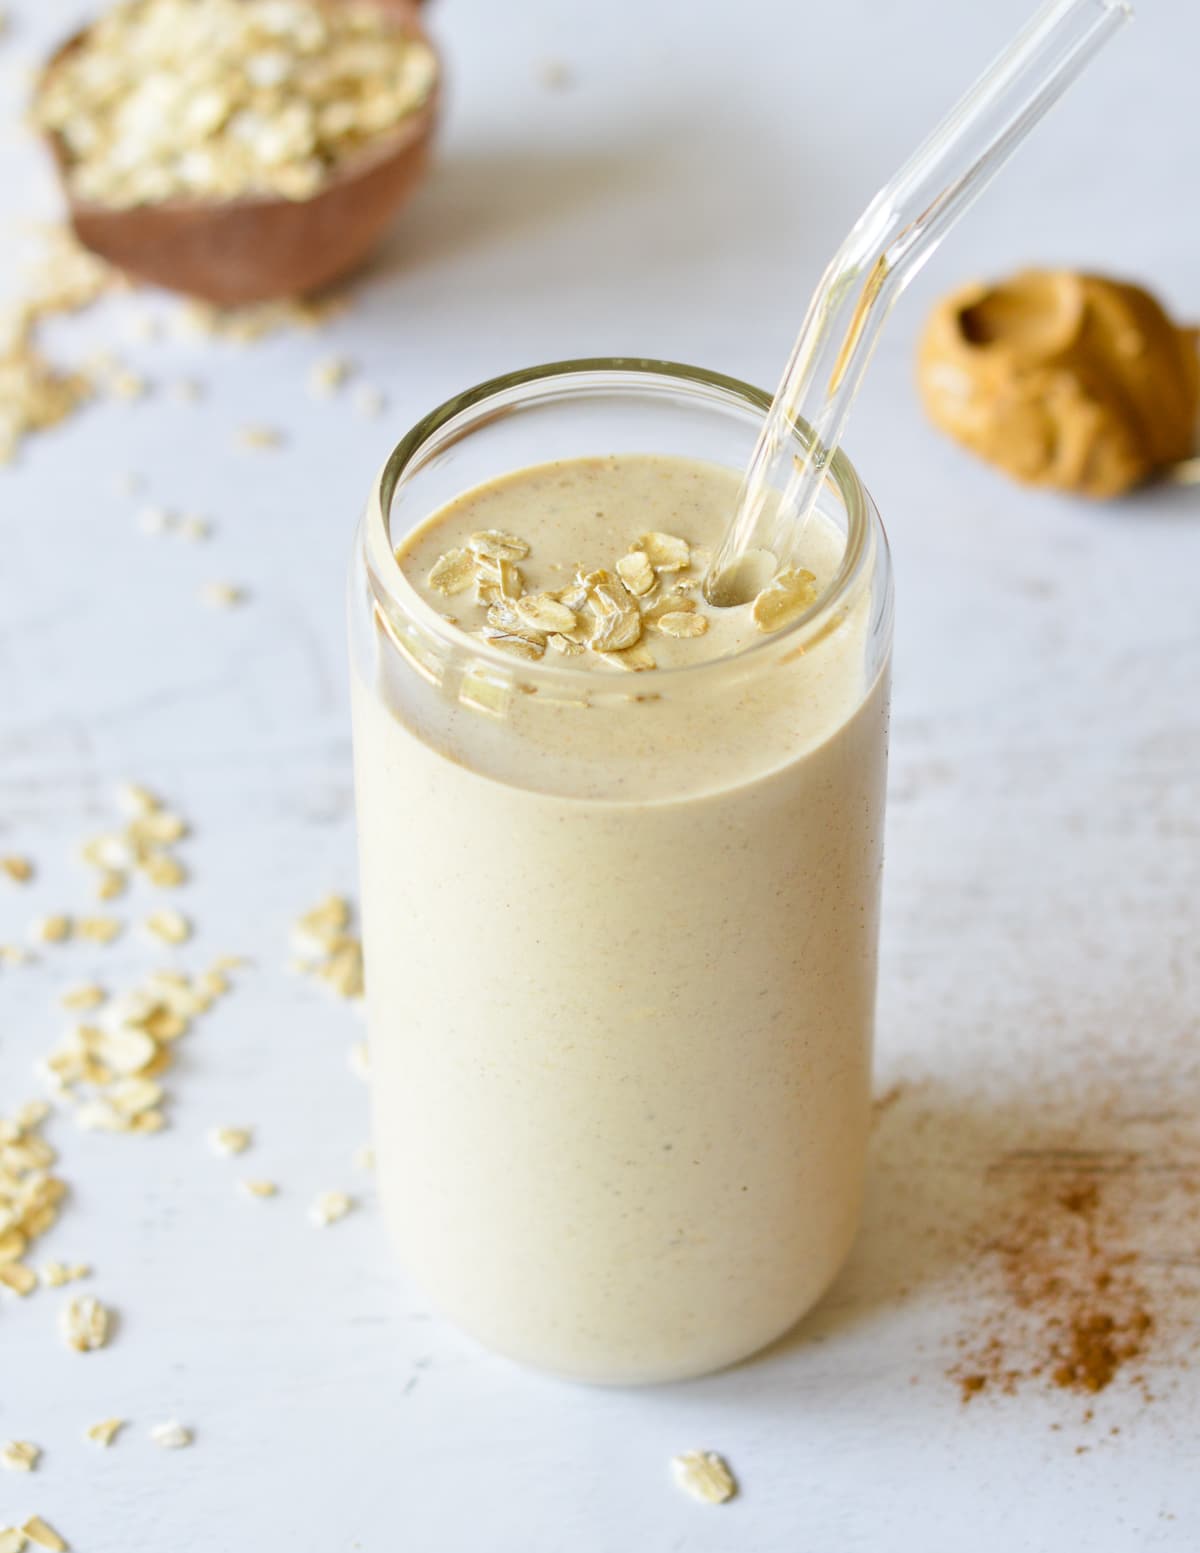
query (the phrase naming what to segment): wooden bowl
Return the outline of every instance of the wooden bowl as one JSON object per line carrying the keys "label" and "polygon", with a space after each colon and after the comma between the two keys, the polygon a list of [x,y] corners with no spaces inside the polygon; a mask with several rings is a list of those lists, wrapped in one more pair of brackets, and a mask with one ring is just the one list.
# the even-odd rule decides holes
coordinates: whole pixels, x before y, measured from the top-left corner
{"label": "wooden bowl", "polygon": [[[373,250],[426,171],[440,97],[440,65],[430,97],[396,126],[346,161],[314,195],[297,202],[273,195],[251,195],[229,201],[178,199],[129,208],[113,208],[77,198],[71,193],[67,150],[56,132],[47,136],[66,198],[71,225],[80,242],[124,271],[153,284],[226,307],[302,295],[325,287],[358,267]],[[395,14],[406,34],[432,47],[411,0],[373,0],[380,9]],[[72,37],[50,60],[47,71],[81,45],[87,30]]]}

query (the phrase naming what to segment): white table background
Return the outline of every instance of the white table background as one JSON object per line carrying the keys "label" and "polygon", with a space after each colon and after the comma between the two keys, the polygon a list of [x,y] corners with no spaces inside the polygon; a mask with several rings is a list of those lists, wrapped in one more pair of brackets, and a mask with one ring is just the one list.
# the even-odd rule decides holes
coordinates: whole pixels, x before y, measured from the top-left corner
{"label": "white table background", "polygon": [[[400,431],[451,391],[518,364],[595,353],[660,354],[773,384],[822,261],[867,196],[1025,15],[1028,2],[716,0],[442,0],[430,18],[449,60],[450,98],[438,167],[350,312],[317,337],[286,332],[249,349],[178,335],[139,342],[130,320],[174,305],[150,294],[116,301],[53,332],[63,354],[110,344],[158,386],[187,374],[206,384],[203,403],[102,404],[34,443],[0,481],[0,847],[37,858],[36,886],[0,890],[0,942],[23,937],[34,912],[84,908],[89,894],[76,843],[109,822],[114,784],[131,777],[159,788],[194,824],[184,905],[200,929],[181,965],[242,951],[256,966],[181,1048],[170,1131],[150,1140],[79,1134],[65,1117],[50,1127],[74,1196],[36,1256],[93,1261],[92,1290],[120,1311],[112,1346],[83,1359],[58,1344],[55,1293],[0,1301],[0,1436],[37,1440],[47,1452],[36,1476],[0,1475],[0,1524],[39,1510],[84,1553],[251,1549],[536,1553],[738,1549],[740,1553],[1193,1549],[1200,1543],[1200,1375],[1151,1373],[1153,1406],[1118,1380],[1085,1423],[1079,1399],[1036,1391],[964,1406],[944,1372],[972,1318],[971,1281],[989,1166],[1005,1149],[1063,1136],[1154,1151],[1149,1112],[1195,1107],[1200,740],[1200,496],[1164,491],[1102,511],[1020,492],[927,430],[910,387],[914,335],[937,290],[1027,261],[1078,264],[1145,278],[1185,315],[1198,316],[1195,107],[1200,10],[1183,0],[1150,0],[900,304],[848,441],[893,536],[898,592],[894,751],[881,997],[879,1086],[907,1085],[879,1125],[868,1223],[846,1274],[802,1331],[760,1361],[699,1383],[641,1392],[586,1390],[516,1370],[439,1324],[395,1269],[350,1153],[366,1136],[365,1089],[346,1067],[357,1015],[286,971],[290,920],[329,890],[355,888],[341,586],[351,527],[373,472]],[[64,1028],[56,993],[91,974],[118,986],[155,960],[132,934],[110,949],[67,946],[0,978],[0,1111],[38,1092],[31,1068]],[[13,0],[14,32],[0,47],[0,112],[16,117],[25,65],[84,12],[69,0]],[[670,1486],[667,1458],[694,1444],[724,1451],[743,1484],[737,1502],[707,1510]],[[37,146],[14,133],[0,144],[0,216],[52,211],[55,202]],[[391,401],[377,422],[305,393],[308,367],[332,353],[348,354]],[[139,534],[135,511],[147,500],[211,516],[218,531],[207,547]],[[363,1212],[321,1234],[305,1220],[311,1195],[336,1185],[362,1193]],[[241,1161],[214,1160],[203,1134],[220,1122],[252,1122],[258,1143]],[[1183,1220],[1150,1227],[1180,1269],[1200,1267],[1200,1234]],[[193,1450],[161,1453],[145,1431],[171,1415],[196,1428]],[[280,453],[239,450],[235,430],[250,420],[287,428]],[[83,1427],[112,1412],[135,1424],[108,1453],[82,1444]],[[227,614],[196,602],[206,579],[245,585],[251,601]],[[1092,1117],[1090,1097],[1105,1070],[1131,1098],[1125,1116]],[[284,1189],[270,1204],[239,1199],[238,1174],[274,1176]],[[549,59],[571,66],[571,88],[551,91],[538,72]],[[118,492],[125,470],[145,477],[145,498]]]}

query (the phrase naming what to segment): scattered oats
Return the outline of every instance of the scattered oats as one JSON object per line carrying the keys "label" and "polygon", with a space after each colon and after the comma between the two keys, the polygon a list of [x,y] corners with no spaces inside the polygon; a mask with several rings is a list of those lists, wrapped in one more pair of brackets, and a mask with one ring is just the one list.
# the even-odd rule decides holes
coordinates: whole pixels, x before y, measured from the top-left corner
{"label": "scattered oats", "polygon": [[46,943],[61,943],[72,937],[73,923],[71,918],[64,914],[54,914],[36,920],[33,926],[33,936],[39,941]]}
{"label": "scattered oats", "polygon": [[235,607],[243,603],[245,599],[244,590],[232,584],[220,582],[211,582],[203,586],[200,593],[201,601],[209,607],[227,609]]}
{"label": "scattered oats", "polygon": [[179,912],[172,909],[160,909],[146,918],[143,925],[150,934],[167,944],[176,945],[186,942],[192,934],[191,923]]}
{"label": "scattered oats", "polygon": [[61,1308],[59,1320],[60,1332],[66,1345],[80,1353],[101,1349],[106,1344],[109,1326],[109,1312],[94,1296],[76,1296]]}
{"label": "scattered oats", "polygon": [[311,369],[308,375],[308,386],[311,393],[318,398],[328,398],[337,392],[345,383],[352,373],[352,365],[346,358],[332,357],[316,363]]}
{"label": "scattered oats", "polygon": [[59,1204],[66,1194],[66,1184],[49,1171],[57,1156],[38,1131],[50,1112],[44,1102],[38,1101],[21,1106],[10,1121],[0,1117],[0,1284],[23,1298],[37,1286],[37,1275],[20,1260],[38,1238],[56,1222]]}
{"label": "scattered oats", "polygon": [[211,1000],[227,994],[230,990],[230,983],[227,977],[219,971],[211,970],[200,974],[196,979],[195,985],[203,995]]}
{"label": "scattered oats", "polygon": [[311,332],[347,310],[350,305],[349,292],[316,300],[287,299],[226,309],[220,309],[193,299],[181,302],[176,315],[181,334],[221,339],[239,345],[252,344],[282,329],[295,328]]}
{"label": "scattered oats", "polygon": [[36,963],[36,956],[22,947],[11,945],[0,945],[0,964],[17,965]]}
{"label": "scattered oats", "polygon": [[207,520],[198,516],[186,516],[181,519],[179,525],[179,532],[182,537],[190,542],[203,542],[212,536],[212,524]]}
{"label": "scattered oats", "polygon": [[114,1074],[129,1076],[137,1074],[150,1067],[158,1055],[158,1044],[145,1030],[129,1027],[119,1027],[114,1030],[97,1032],[97,1040],[91,1043],[104,1065]]}
{"label": "scattered oats", "polygon": [[[73,1106],[76,1123],[83,1129],[147,1135],[161,1130],[166,1123],[160,1107],[165,1097],[155,1081],[172,1065],[171,1044],[187,1032],[192,1020],[206,1011],[229,989],[227,979],[211,971],[193,977],[159,968],[132,990],[110,997],[101,1012],[98,1026],[80,1025],[72,1029],[42,1065],[61,1098]],[[176,825],[182,823],[160,810],[150,817]]]}
{"label": "scattered oats", "polygon": [[32,879],[34,870],[31,860],[21,856],[7,855],[0,858],[0,870],[16,883],[27,883]]}
{"label": "scattered oats", "polygon": [[269,1198],[275,1196],[279,1190],[277,1184],[269,1180],[252,1178],[244,1178],[238,1182],[239,1189],[245,1194],[257,1198]]}
{"label": "scattered oats", "polygon": [[690,547],[686,541],[678,537],[655,531],[642,535],[633,548],[646,554],[655,572],[677,572],[686,569],[690,562]]}
{"label": "scattered oats", "polygon": [[643,597],[652,591],[656,582],[656,574],[649,557],[644,551],[638,550],[621,557],[616,564],[616,569],[628,590],[637,597]]}
{"label": "scattered oats", "polygon": [[104,1448],[109,1448],[114,1442],[121,1429],[125,1427],[126,1420],[114,1417],[105,1419],[88,1427],[85,1433],[85,1439]]}
{"label": "scattered oats", "polygon": [[815,601],[817,594],[816,579],[813,573],[805,569],[785,568],[757,595],[752,607],[752,617],[759,630],[768,633],[776,630],[799,616]]}
{"label": "scattered oats", "polygon": [[178,859],[166,852],[153,852],[148,854],[142,866],[142,870],[150,883],[159,888],[173,888],[182,885],[186,880],[186,871]]}
{"label": "scattered oats", "polygon": [[172,1420],[153,1426],[149,1432],[151,1440],[159,1447],[165,1449],[179,1449],[191,1446],[193,1439],[192,1432],[177,1421]]}
{"label": "scattered oats", "polygon": [[157,806],[134,819],[127,832],[127,839],[132,843],[139,842],[145,845],[170,845],[184,838],[187,833],[187,826],[181,818]]}
{"label": "scattered oats", "polygon": [[104,868],[96,881],[96,900],[101,901],[118,901],[129,887],[129,876],[118,868]]}
{"label": "scattered oats", "polygon": [[269,426],[252,424],[241,427],[238,433],[238,439],[241,445],[250,450],[268,450],[277,448],[283,444],[284,438],[280,431]]}
{"label": "scattered oats", "polygon": [[117,801],[123,812],[132,817],[141,817],[161,810],[163,806],[160,798],[151,790],[141,783],[126,782],[121,784],[117,791]]}
{"label": "scattered oats", "polygon": [[34,1271],[21,1262],[0,1263],[0,1283],[21,1297],[27,1297],[37,1286],[37,1277]]}
{"label": "scattered oats", "polygon": [[54,426],[71,415],[92,396],[92,384],[85,374],[58,372],[34,344],[34,314],[30,305],[26,303],[7,339],[0,338],[0,465],[11,462],[25,437]]}
{"label": "scattered oats", "polygon": [[42,1285],[49,1288],[58,1288],[89,1275],[91,1269],[85,1264],[76,1264],[68,1265],[52,1260],[40,1269],[40,1277]]}
{"label": "scattered oats", "polygon": [[96,984],[87,984],[69,990],[62,994],[59,1000],[60,1006],[71,1011],[85,1011],[97,1008],[105,1002],[107,995],[104,988]]}
{"label": "scattered oats", "polygon": [[[114,1082],[106,1091],[107,1099],[120,1116],[136,1121],[139,1125],[147,1113],[157,1114],[154,1110],[164,1097],[161,1086],[151,1079],[138,1076],[130,1076]],[[154,1131],[161,1130],[161,1117],[157,1124],[148,1123],[148,1130]]]}
{"label": "scattered oats", "polygon": [[79,1105],[75,1113],[76,1124],[82,1131],[97,1132],[121,1132],[131,1130],[127,1119],[105,1100],[93,1100]]}
{"label": "scattered oats", "polygon": [[79,936],[89,941],[104,945],[113,942],[123,932],[123,923],[119,918],[102,915],[81,917],[76,926]]}
{"label": "scattered oats", "polygon": [[349,1000],[362,997],[364,989],[363,966],[361,943],[356,939],[349,938],[334,949],[327,961],[317,968],[316,975],[342,997]]}
{"label": "scattered oats", "polygon": [[26,1249],[27,1243],[25,1235],[21,1231],[9,1228],[0,1235],[0,1264],[6,1264],[18,1260]]}
{"label": "scattered oats", "polygon": [[319,1227],[327,1227],[341,1220],[349,1214],[353,1207],[353,1201],[347,1194],[336,1191],[326,1191],[318,1195],[310,1206],[309,1213],[310,1222]]}
{"label": "scattered oats", "polygon": [[696,638],[706,633],[708,629],[708,617],[693,611],[668,611],[659,616],[656,621],[657,629],[665,635],[676,638]]}
{"label": "scattered oats", "polygon": [[131,866],[144,873],[151,883],[165,887],[181,884],[186,877],[183,866],[167,849],[187,834],[187,826],[180,817],[169,812],[155,794],[136,784],[126,784],[119,793],[119,802],[129,818],[123,831],[96,836],[83,845],[82,854],[85,862],[99,870],[97,892],[101,899],[112,899],[123,893],[127,885],[126,869]]}
{"label": "scattered oats", "polygon": [[147,384],[142,377],[129,369],[119,368],[109,374],[105,385],[113,397],[127,401],[135,401],[145,396],[147,392]]}
{"label": "scattered oats", "polygon": [[28,1539],[49,1553],[69,1553],[69,1545],[42,1517],[35,1515],[27,1520],[20,1529]]}
{"label": "scattered oats", "polygon": [[530,554],[530,546],[519,537],[507,532],[498,530],[484,530],[472,534],[468,540],[468,547],[474,555],[497,561],[507,560],[516,561],[523,559]]}
{"label": "scattered oats", "polygon": [[375,1157],[373,1148],[369,1145],[362,1145],[353,1152],[352,1161],[355,1168],[369,1173],[375,1170]]}
{"label": "scattered oats", "polygon": [[352,914],[347,898],[330,894],[318,905],[300,917],[293,927],[293,945],[299,954],[322,954],[328,952],[332,945],[349,927]]}
{"label": "scattered oats", "polygon": [[381,390],[371,385],[364,384],[359,386],[354,395],[353,404],[357,413],[366,418],[373,418],[381,414],[386,407],[386,397]]}
{"label": "scattered oats", "polygon": [[211,1149],[220,1156],[231,1156],[241,1154],[249,1147],[252,1141],[252,1131],[247,1128],[228,1126],[219,1126],[210,1130],[208,1137]]}
{"label": "scattered oats", "polygon": [[705,1503],[718,1504],[726,1502],[735,1495],[737,1486],[729,1467],[720,1455],[713,1452],[692,1450],[673,1457],[671,1465],[676,1485],[693,1497]]}
{"label": "scattered oats", "polygon": [[369,1049],[366,1041],[359,1041],[352,1044],[348,1054],[348,1064],[352,1073],[364,1080],[369,1080],[370,1075],[369,1054]]}
{"label": "scattered oats", "polygon": [[548,593],[527,595],[516,602],[515,611],[527,626],[546,633],[564,633],[574,631],[579,623],[574,612]]}
{"label": "scattered oats", "polygon": [[11,1471],[31,1472],[35,1468],[42,1453],[40,1447],[28,1441],[11,1441],[0,1447],[0,1466]]}
{"label": "scattered oats", "polygon": [[109,834],[95,837],[84,843],[81,849],[81,856],[91,867],[118,869],[124,867],[129,860],[129,849],[123,836]]}
{"label": "scattered oats", "polygon": [[22,1553],[27,1545],[27,1539],[24,1531],[13,1527],[0,1527],[0,1553]]}
{"label": "scattered oats", "polygon": [[297,967],[300,971],[323,981],[341,996],[348,999],[360,998],[364,989],[361,941],[348,932],[351,916],[349,903],[342,897],[332,895],[296,921],[293,930],[293,946],[299,958]]}
{"label": "scattered oats", "polygon": [[119,870],[103,870],[97,880],[96,889],[97,898],[103,901],[107,901],[120,897],[125,891],[127,887],[127,876]]}
{"label": "scattered oats", "polygon": [[467,590],[475,580],[475,561],[471,554],[463,549],[453,549],[440,556],[428,574],[428,586],[447,597]]}

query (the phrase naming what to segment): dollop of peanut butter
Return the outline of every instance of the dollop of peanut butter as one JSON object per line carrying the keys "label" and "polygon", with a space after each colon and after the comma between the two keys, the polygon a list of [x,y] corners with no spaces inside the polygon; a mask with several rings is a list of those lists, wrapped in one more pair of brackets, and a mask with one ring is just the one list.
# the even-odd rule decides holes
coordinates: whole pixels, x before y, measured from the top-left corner
{"label": "dollop of peanut butter", "polygon": [[1168,464],[1193,456],[1200,394],[1200,358],[1197,331],[1176,325],[1155,298],[1138,286],[1100,276],[1068,271],[1027,270],[999,283],[969,285],[942,300],[929,319],[918,349],[918,386],[928,415],[939,428],[1019,481],[1101,499],[1118,496]]}

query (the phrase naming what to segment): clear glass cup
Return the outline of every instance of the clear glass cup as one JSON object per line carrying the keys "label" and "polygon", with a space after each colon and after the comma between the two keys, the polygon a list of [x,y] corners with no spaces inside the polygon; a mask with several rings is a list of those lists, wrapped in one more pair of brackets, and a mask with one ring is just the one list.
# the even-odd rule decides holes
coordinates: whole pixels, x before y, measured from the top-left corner
{"label": "clear glass cup", "polygon": [[838,575],[804,616],[735,657],[630,677],[520,660],[459,633],[406,582],[393,551],[407,532],[465,490],[536,462],[617,452],[681,455],[740,469],[753,445],[769,396],[734,380],[677,364],[617,359],[561,363],[499,378],[443,404],[400,441],[375,486],[355,544],[350,598],[355,764],[376,1168],[383,1211],[407,1269],[439,1310],[498,1352],[572,1378],[615,1383],[661,1382],[721,1368],[768,1344],[795,1323],[835,1277],[857,1229],[868,1135],[892,622],[890,558],[877,512],[844,455],[833,458],[818,512],[846,537]]}

